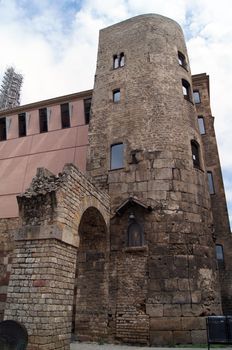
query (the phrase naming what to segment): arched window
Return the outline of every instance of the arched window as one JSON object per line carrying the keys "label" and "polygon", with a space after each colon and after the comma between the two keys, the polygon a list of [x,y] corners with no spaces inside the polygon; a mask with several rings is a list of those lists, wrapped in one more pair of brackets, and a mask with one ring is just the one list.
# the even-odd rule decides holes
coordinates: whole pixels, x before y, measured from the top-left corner
{"label": "arched window", "polygon": [[199,145],[196,141],[192,140],[191,143],[191,149],[192,153],[193,165],[195,168],[200,168],[200,160],[199,149]]}
{"label": "arched window", "polygon": [[129,247],[133,247],[142,246],[144,242],[143,235],[143,231],[141,226],[135,221],[133,221],[128,227],[128,232],[127,230],[128,238],[128,245]]}
{"label": "arched window", "polygon": [[113,68],[115,69],[119,67],[119,60],[118,55],[114,55],[113,58]]}
{"label": "arched window", "polygon": [[122,67],[124,66],[125,62],[125,57],[123,52],[121,52],[119,58],[119,66]]}
{"label": "arched window", "polygon": [[189,101],[191,101],[191,91],[189,82],[186,80],[182,79],[182,87],[184,98]]}

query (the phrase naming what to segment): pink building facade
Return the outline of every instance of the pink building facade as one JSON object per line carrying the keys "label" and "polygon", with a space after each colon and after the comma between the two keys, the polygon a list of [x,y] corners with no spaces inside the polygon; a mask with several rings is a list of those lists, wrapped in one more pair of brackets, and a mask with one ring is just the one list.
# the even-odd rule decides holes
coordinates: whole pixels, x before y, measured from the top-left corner
{"label": "pink building facade", "polygon": [[74,163],[81,171],[85,172],[86,164],[86,153],[88,145],[88,126],[90,102],[92,90],[82,92],[43,101],[26,105],[0,112],[1,125],[0,126],[0,136],[1,138],[0,147],[0,218],[13,218],[18,217],[18,207],[16,199],[16,195],[25,191],[29,186],[33,177],[36,173],[37,167],[45,167],[53,173],[58,174],[66,163]]}

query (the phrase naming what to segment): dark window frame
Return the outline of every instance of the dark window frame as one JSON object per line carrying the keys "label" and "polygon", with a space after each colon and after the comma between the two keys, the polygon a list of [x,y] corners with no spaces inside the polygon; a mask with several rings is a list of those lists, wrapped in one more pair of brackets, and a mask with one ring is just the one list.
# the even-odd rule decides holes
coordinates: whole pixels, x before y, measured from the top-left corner
{"label": "dark window frame", "polygon": [[[200,91],[198,90],[193,90],[193,100],[195,104],[200,104],[201,102],[201,98]],[[198,99],[196,102],[195,95],[196,97],[196,93],[198,97]]]}
{"label": "dark window frame", "polygon": [[214,181],[213,172],[211,171],[207,171],[207,178],[208,182],[209,194],[211,195],[215,194],[215,190]]}
{"label": "dark window frame", "polygon": [[71,127],[70,114],[69,103],[67,102],[68,103],[64,103],[60,105],[61,119],[61,127],[62,129],[69,128]]}
{"label": "dark window frame", "polygon": [[[225,261],[224,252],[224,248],[222,244],[216,244],[215,248],[216,258],[219,270],[220,268],[223,269],[225,268]],[[220,248],[220,252],[218,252],[217,248]],[[219,255],[222,255],[222,258],[219,258]]]}
{"label": "dark window frame", "polygon": [[[110,146],[110,170],[116,170],[124,168],[124,143],[120,142],[113,144]],[[120,166],[115,167],[114,165],[113,167],[113,163],[115,162],[115,159],[113,159],[113,151],[114,147],[120,146],[118,145],[122,145],[121,156],[121,162]]]}
{"label": "dark window frame", "polygon": [[178,59],[179,65],[185,69],[186,71],[188,66],[187,64],[187,61],[185,56],[182,52],[178,51]]}
{"label": "dark window frame", "polygon": [[26,112],[23,112],[18,114],[18,133],[19,137],[23,137],[27,136],[27,125],[26,116]]}
{"label": "dark window frame", "polygon": [[0,120],[0,141],[4,141],[7,140],[6,122],[6,117],[1,117]]}
{"label": "dark window frame", "polygon": [[[206,134],[205,121],[203,116],[201,115],[199,115],[198,118],[198,125],[199,131],[201,135],[205,135]],[[200,124],[200,120],[202,120],[202,124]]]}
{"label": "dark window frame", "polygon": [[118,89],[114,89],[112,92],[112,98],[114,103],[119,103],[121,99],[121,92],[119,88]]}
{"label": "dark window frame", "polygon": [[183,79],[182,80],[182,90],[185,101],[186,100],[190,102],[192,102],[191,87],[190,83],[187,80]]}
{"label": "dark window frame", "polygon": [[39,111],[39,121],[40,133],[43,133],[48,132],[48,116],[47,109],[46,107],[44,108],[40,108]]}
{"label": "dark window frame", "polygon": [[121,54],[117,54],[113,55],[113,69],[116,69],[124,67],[125,63],[125,56],[124,52],[119,53]]}
{"label": "dark window frame", "polygon": [[200,156],[200,147],[197,141],[193,140],[191,140],[191,147],[192,159],[194,168],[200,169],[201,165]]}
{"label": "dark window frame", "polygon": [[92,99],[90,96],[89,98],[85,98],[83,101],[84,105],[84,111],[85,123],[86,125],[89,124],[91,116],[91,103]]}

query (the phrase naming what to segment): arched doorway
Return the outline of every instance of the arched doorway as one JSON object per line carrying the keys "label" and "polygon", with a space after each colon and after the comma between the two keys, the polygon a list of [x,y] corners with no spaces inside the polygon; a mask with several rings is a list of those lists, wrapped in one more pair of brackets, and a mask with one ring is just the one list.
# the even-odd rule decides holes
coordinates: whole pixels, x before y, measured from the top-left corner
{"label": "arched doorway", "polygon": [[75,319],[74,331],[79,340],[98,340],[106,338],[107,334],[108,296],[108,239],[106,223],[100,211],[94,207],[90,207],[83,212],[79,227],[79,232],[80,243],[77,255],[76,277],[75,298],[75,303],[74,307]]}

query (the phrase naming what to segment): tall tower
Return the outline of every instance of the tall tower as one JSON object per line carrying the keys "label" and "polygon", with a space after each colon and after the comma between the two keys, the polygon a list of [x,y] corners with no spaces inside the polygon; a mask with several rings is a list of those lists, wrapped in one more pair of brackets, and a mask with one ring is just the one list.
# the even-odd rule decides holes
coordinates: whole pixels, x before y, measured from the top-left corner
{"label": "tall tower", "polygon": [[6,71],[4,75],[0,91],[0,110],[11,108],[20,105],[20,91],[23,79],[23,75],[16,73],[13,67],[9,67]]}
{"label": "tall tower", "polygon": [[95,82],[92,103],[92,116],[89,135],[90,146],[87,169],[89,174],[100,187],[108,191],[111,201],[110,252],[109,275],[109,331],[112,336],[123,341],[155,344],[180,343],[200,343],[205,340],[205,315],[222,313],[212,231],[212,218],[206,171],[201,138],[198,127],[196,110],[193,100],[191,75],[186,47],[182,31],[177,23],[167,18],[151,14],[138,16],[100,31],[99,47]]}

